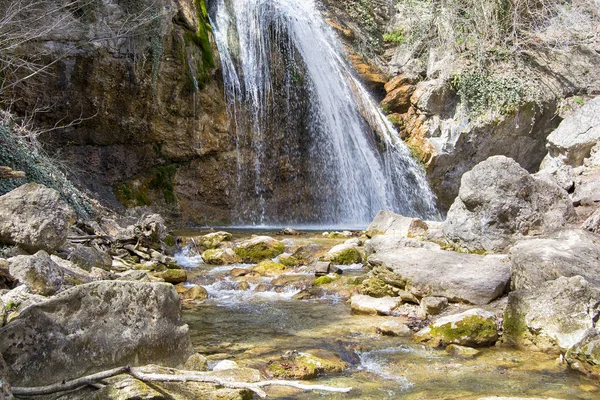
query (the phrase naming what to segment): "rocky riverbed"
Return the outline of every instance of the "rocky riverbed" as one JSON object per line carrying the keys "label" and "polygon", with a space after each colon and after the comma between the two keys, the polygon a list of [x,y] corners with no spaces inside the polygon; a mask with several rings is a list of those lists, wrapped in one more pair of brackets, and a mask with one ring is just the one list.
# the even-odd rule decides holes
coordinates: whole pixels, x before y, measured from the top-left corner
{"label": "rocky riverbed", "polygon": [[[530,174],[509,157],[493,156],[463,175],[460,191],[445,221],[423,221],[382,210],[365,231],[255,231],[217,230],[170,232],[160,216],[139,208],[120,216],[99,208],[94,219],[80,219],[55,190],[36,184],[26,184],[0,197],[0,355],[2,398],[31,396],[56,399],[223,399],[244,399],[260,396],[293,399],[334,398],[481,399],[499,396],[518,398],[597,399],[600,395],[599,317],[600,313],[600,240],[598,236],[598,101],[593,101],[563,123],[549,139],[549,153],[539,174]],[[323,385],[317,391],[298,385],[297,381]],[[327,392],[351,388],[347,393]]]}

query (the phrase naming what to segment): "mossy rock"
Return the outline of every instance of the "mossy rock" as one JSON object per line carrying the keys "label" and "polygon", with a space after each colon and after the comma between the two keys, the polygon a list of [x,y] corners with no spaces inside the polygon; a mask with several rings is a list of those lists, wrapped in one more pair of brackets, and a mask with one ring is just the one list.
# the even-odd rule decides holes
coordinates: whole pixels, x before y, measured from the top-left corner
{"label": "mossy rock", "polygon": [[361,294],[377,298],[390,297],[395,297],[396,294],[391,286],[386,283],[382,280],[375,277],[371,277],[363,280],[360,290]]}
{"label": "mossy rock", "polygon": [[216,232],[205,235],[201,237],[199,242],[199,246],[204,249],[215,249],[221,246],[222,243],[231,241],[233,237],[231,233],[220,231],[221,232]]}
{"label": "mossy rock", "polygon": [[285,248],[284,244],[268,236],[259,236],[238,244],[234,249],[235,253],[241,258],[243,262],[252,263],[257,263],[266,260],[272,259],[282,254]]}
{"label": "mossy rock", "polygon": [[276,276],[281,274],[286,268],[286,266],[280,263],[275,262],[271,261],[263,261],[253,268],[253,272],[254,272],[262,276]]}
{"label": "mossy rock", "polygon": [[283,254],[278,257],[279,264],[280,263],[288,267],[293,267],[300,266],[301,264],[300,260],[293,256],[288,254]]}
{"label": "mossy rock", "polygon": [[269,362],[266,368],[266,372],[270,377],[281,379],[304,380],[315,379],[319,374],[334,373],[341,373],[347,366],[342,360],[331,360],[318,357],[307,353],[303,353],[294,351],[290,351],[278,360],[273,360]]}
{"label": "mossy rock", "polygon": [[328,254],[329,261],[337,265],[348,265],[357,264],[362,262],[362,256],[358,249],[354,247],[349,247],[343,249],[339,251],[333,251]]}
{"label": "mossy rock", "polygon": [[492,345],[498,340],[498,334],[496,324],[496,318],[493,313],[479,309],[473,309],[463,313],[441,318],[417,334],[416,339],[421,342],[425,342],[430,345],[435,346],[446,346],[452,344],[471,347],[480,347]]}
{"label": "mossy rock", "polygon": [[202,253],[202,257],[205,263],[212,265],[230,265],[235,264],[240,262],[242,260],[230,249],[209,249]]}
{"label": "mossy rock", "polygon": [[328,275],[322,276],[318,278],[313,281],[313,286],[317,286],[329,284],[339,279],[340,279],[340,275],[336,274],[330,274]]}
{"label": "mossy rock", "polygon": [[174,284],[182,283],[187,280],[187,272],[183,269],[167,269],[166,271],[154,274],[154,276],[161,278],[166,282]]}
{"label": "mossy rock", "polygon": [[200,286],[196,286],[189,288],[187,288],[179,293],[182,300],[193,301],[202,301],[208,299],[208,293],[204,287]]}

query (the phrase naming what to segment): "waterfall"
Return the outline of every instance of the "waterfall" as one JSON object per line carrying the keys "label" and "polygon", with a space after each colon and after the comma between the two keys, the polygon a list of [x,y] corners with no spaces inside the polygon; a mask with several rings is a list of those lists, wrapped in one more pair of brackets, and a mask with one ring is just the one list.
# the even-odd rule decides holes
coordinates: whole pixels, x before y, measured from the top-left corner
{"label": "waterfall", "polygon": [[379,210],[392,210],[404,215],[431,218],[437,215],[434,196],[429,188],[422,169],[410,156],[408,149],[348,66],[342,46],[332,30],[325,22],[313,0],[211,0],[209,10],[214,36],[219,50],[230,117],[236,132],[237,175],[234,220],[238,224],[263,225],[311,224],[333,226],[367,226]]}

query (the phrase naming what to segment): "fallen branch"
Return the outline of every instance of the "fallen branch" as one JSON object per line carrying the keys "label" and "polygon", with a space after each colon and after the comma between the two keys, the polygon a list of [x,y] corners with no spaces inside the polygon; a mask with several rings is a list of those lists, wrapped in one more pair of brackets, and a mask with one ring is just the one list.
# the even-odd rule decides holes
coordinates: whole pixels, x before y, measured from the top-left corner
{"label": "fallen branch", "polygon": [[12,168],[4,166],[0,166],[0,179],[8,179],[23,178],[26,176],[25,172],[21,171],[14,171]]}
{"label": "fallen branch", "polygon": [[337,388],[321,385],[308,385],[293,381],[275,380],[250,383],[230,381],[226,380],[200,372],[186,371],[184,373],[175,375],[169,374],[148,373],[144,372],[139,368],[133,368],[126,366],[86,376],[73,380],[41,387],[13,387],[12,391],[14,395],[28,396],[45,395],[67,391],[87,386],[96,386],[99,381],[118,375],[126,373],[141,381],[148,382],[191,382],[210,383],[222,387],[234,389],[244,389],[252,391],[261,398],[266,398],[267,395],[261,387],[272,386],[284,386],[291,387],[303,390],[311,390],[341,393],[346,393],[352,390],[352,388]]}
{"label": "fallen branch", "polygon": [[25,388],[26,387],[13,387],[12,389],[13,395],[17,395],[30,396],[50,394],[67,391],[91,384],[95,384],[96,382],[119,374],[126,373],[130,370],[130,366],[125,366],[101,372],[76,379],[46,386]]}

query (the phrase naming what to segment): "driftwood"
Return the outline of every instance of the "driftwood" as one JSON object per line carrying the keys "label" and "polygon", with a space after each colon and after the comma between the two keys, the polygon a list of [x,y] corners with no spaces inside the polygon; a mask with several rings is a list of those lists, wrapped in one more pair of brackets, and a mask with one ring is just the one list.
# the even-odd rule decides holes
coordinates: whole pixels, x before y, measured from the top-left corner
{"label": "driftwood", "polygon": [[40,387],[12,387],[12,394],[19,396],[31,396],[44,395],[68,391],[88,386],[97,387],[98,382],[113,376],[124,374],[128,374],[141,381],[148,382],[191,382],[210,383],[222,387],[237,389],[246,389],[252,391],[261,398],[266,398],[267,395],[262,388],[268,386],[285,386],[292,387],[303,390],[312,390],[342,393],[346,393],[352,390],[352,388],[337,388],[321,385],[308,385],[293,381],[278,380],[264,381],[252,383],[228,381],[223,379],[200,372],[188,371],[178,375],[151,373],[144,372],[139,368],[133,368],[126,366],[89,375],[73,380]]}
{"label": "driftwood", "polygon": [[4,166],[0,166],[0,179],[7,179],[22,178],[26,177],[26,176],[25,172],[21,171],[16,171],[12,170],[12,168]]}

